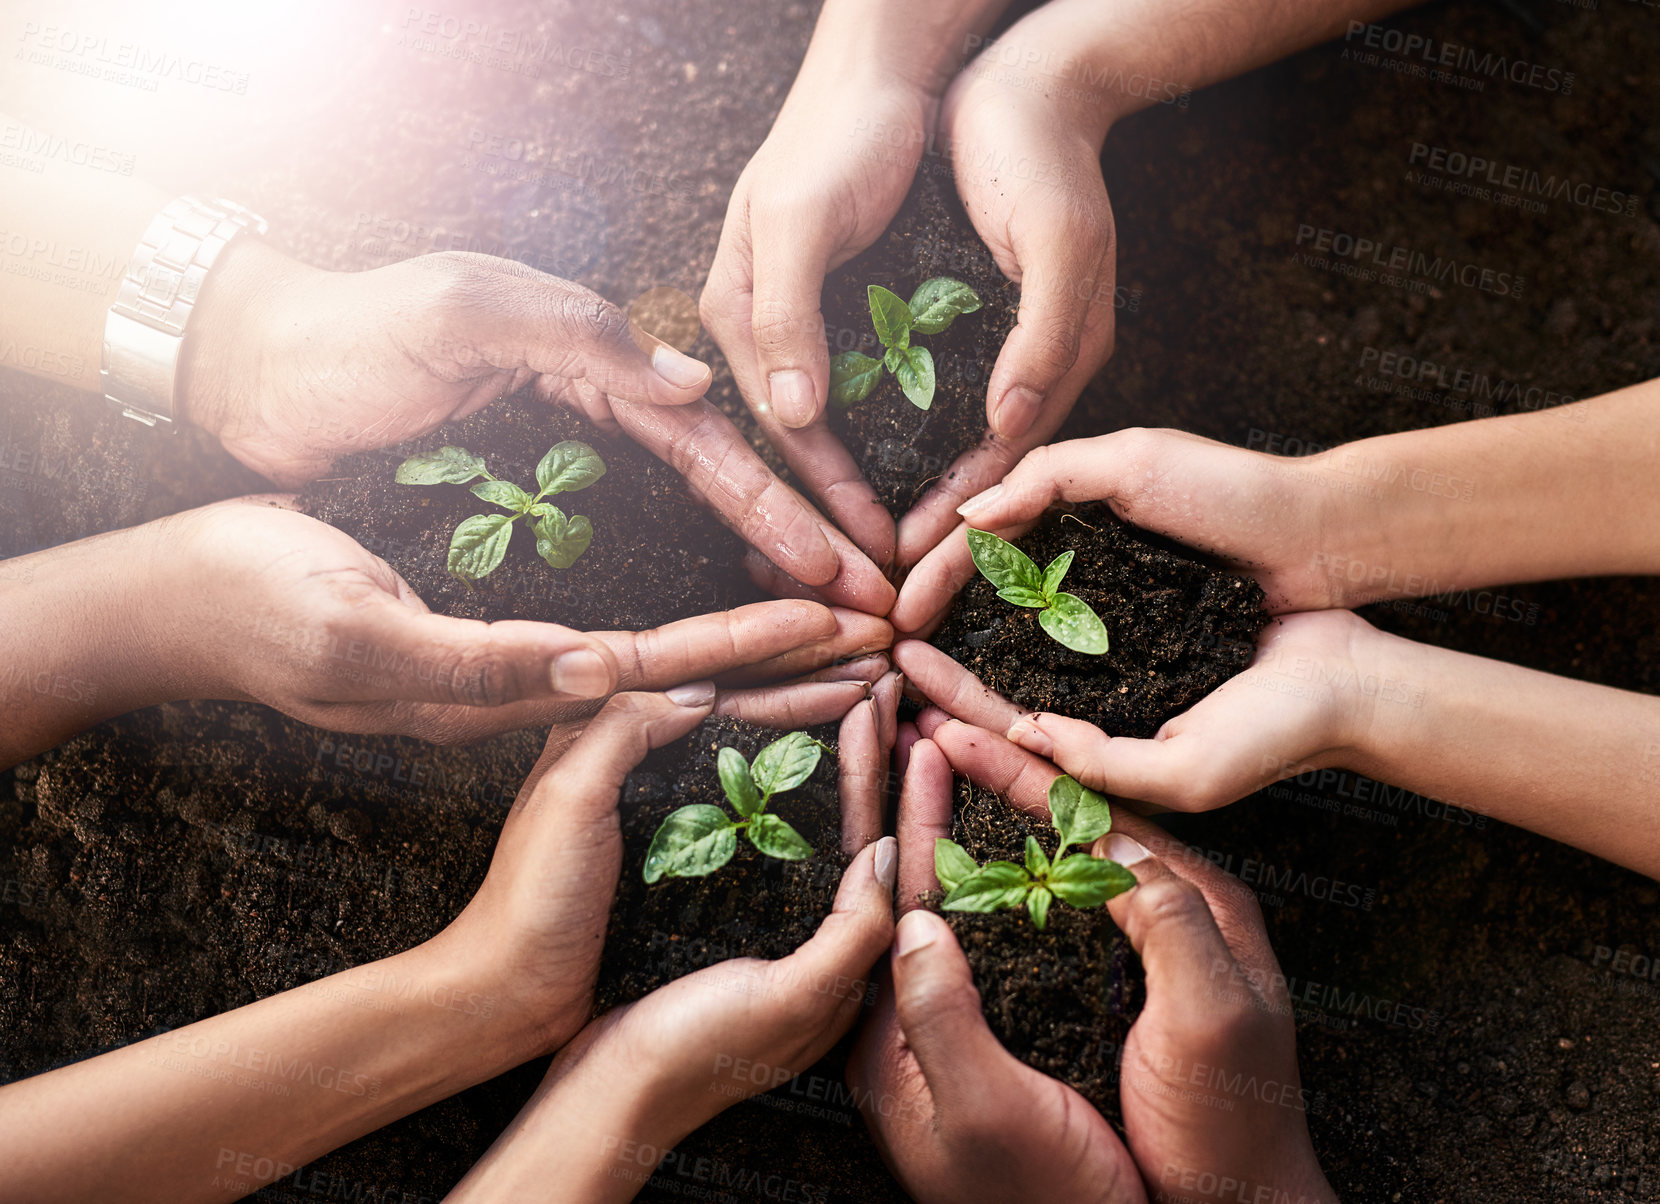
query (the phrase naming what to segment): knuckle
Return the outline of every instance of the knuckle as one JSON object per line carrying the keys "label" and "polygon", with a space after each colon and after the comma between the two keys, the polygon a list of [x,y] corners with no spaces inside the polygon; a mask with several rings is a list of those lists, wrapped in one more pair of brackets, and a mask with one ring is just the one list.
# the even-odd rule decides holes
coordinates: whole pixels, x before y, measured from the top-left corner
{"label": "knuckle", "polygon": [[1150,933],[1174,926],[1184,926],[1192,921],[1197,908],[1204,908],[1203,896],[1195,887],[1173,876],[1160,878],[1136,888],[1137,917],[1145,933]]}
{"label": "knuckle", "polygon": [[562,290],[555,296],[554,307],[557,315],[567,327],[587,340],[599,343],[609,343],[627,340],[629,327],[626,315],[619,308],[603,298],[586,290]]}
{"label": "knuckle", "polygon": [[815,336],[819,331],[819,326],[814,317],[802,317],[788,301],[757,299],[754,304],[752,316],[752,333],[757,347],[764,356],[775,356],[796,353],[803,342]]}

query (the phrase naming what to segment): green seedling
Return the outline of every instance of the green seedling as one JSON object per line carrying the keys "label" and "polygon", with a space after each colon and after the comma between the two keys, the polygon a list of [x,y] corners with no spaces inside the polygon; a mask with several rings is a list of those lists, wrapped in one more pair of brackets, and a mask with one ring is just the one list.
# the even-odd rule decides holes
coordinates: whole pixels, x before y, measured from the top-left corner
{"label": "green seedling", "polygon": [[928,348],[911,346],[912,333],[931,335],[941,333],[960,315],[978,311],[983,302],[968,284],[946,277],[933,277],[920,284],[908,304],[892,291],[875,284],[866,289],[875,332],[885,352],[880,360],[853,350],[831,358],[830,394],[832,403],[845,408],[864,400],[874,389],[885,369],[894,375],[906,397],[922,411],[931,408],[936,385],[934,361]]}
{"label": "green seedling", "polygon": [[516,520],[527,519],[535,535],[537,554],[555,569],[567,569],[588,549],[593,533],[589,518],[579,515],[570,518],[546,497],[584,489],[605,475],[606,466],[596,451],[584,442],[566,440],[552,446],[535,469],[539,492],[533,495],[513,483],[500,480],[488,471],[484,460],[462,448],[447,446],[432,454],[412,456],[401,464],[394,475],[397,483],[421,485],[446,484],[464,485],[483,477],[470,491],[483,501],[502,507],[507,514],[476,515],[465,519],[454,529],[446,564],[451,575],[470,585],[495,570],[504,560]]}
{"label": "green seedling", "polygon": [[665,877],[704,877],[723,867],[736,852],[738,832],[744,831],[752,844],[765,855],[784,860],[803,860],[815,851],[793,827],[765,809],[776,795],[799,786],[812,775],[826,746],[802,732],[792,732],[758,752],[752,765],[735,748],[723,747],[718,752],[717,769],[723,791],[740,818],[734,819],[717,805],[693,804],[678,808],[666,818],[653,837],[643,867],[643,879],[650,885]]}
{"label": "green seedling", "polygon": [[1012,544],[987,531],[970,529],[967,535],[973,561],[981,573],[998,589],[998,597],[1015,605],[1039,610],[1039,623],[1050,636],[1068,648],[1087,655],[1103,655],[1110,646],[1104,623],[1088,604],[1076,596],[1058,589],[1076,554],[1071,549],[1060,554],[1041,572],[1027,555]]}
{"label": "green seedling", "polygon": [[1051,904],[1057,899],[1079,909],[1093,908],[1137,885],[1132,873],[1117,862],[1096,858],[1086,852],[1065,856],[1068,846],[1090,844],[1111,829],[1109,800],[1064,774],[1052,781],[1048,794],[1052,823],[1061,839],[1053,859],[1046,856],[1035,837],[1026,837],[1023,865],[1000,859],[979,867],[959,844],[945,838],[935,838],[935,873],[946,894],[942,909],[983,914],[1025,906],[1036,929],[1045,930]]}

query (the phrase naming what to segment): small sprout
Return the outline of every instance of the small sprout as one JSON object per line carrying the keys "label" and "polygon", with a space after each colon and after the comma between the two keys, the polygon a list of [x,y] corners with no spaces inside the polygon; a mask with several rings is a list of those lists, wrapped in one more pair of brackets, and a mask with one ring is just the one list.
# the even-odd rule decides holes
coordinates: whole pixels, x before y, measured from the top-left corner
{"label": "small sprout", "polygon": [[1076,596],[1058,589],[1076,554],[1070,550],[1061,553],[1041,572],[1028,556],[1012,544],[989,532],[970,528],[967,537],[975,566],[998,590],[998,597],[1014,605],[1040,610],[1039,623],[1050,636],[1068,648],[1089,655],[1104,655],[1110,644],[1104,623],[1088,604]]}
{"label": "small sprout", "polygon": [[934,361],[927,348],[910,346],[912,333],[934,335],[942,332],[960,315],[981,309],[982,301],[968,284],[946,277],[933,277],[920,284],[908,304],[892,291],[877,285],[868,286],[867,291],[873,326],[885,353],[880,360],[852,350],[831,359],[831,401],[844,408],[864,400],[874,389],[884,369],[894,375],[906,397],[922,411],[931,408],[936,388]]}
{"label": "small sprout", "polygon": [[483,459],[461,448],[446,446],[432,454],[409,457],[396,470],[395,479],[400,484],[466,484],[484,476],[470,491],[481,500],[503,508],[508,514],[476,515],[463,520],[453,534],[446,565],[451,575],[470,584],[494,571],[504,560],[515,521],[526,517],[535,537],[537,554],[553,568],[568,569],[589,546],[594,532],[587,516],[568,517],[545,497],[586,488],[604,475],[607,467],[596,451],[584,442],[566,440],[552,446],[535,469],[539,492],[533,495],[513,483],[496,479],[488,470]]}
{"label": "small sprout", "polygon": [[802,785],[813,773],[826,746],[803,732],[793,732],[762,749],[751,764],[734,748],[722,747],[717,756],[717,770],[722,789],[740,819],[735,820],[718,807],[707,804],[686,805],[669,814],[653,837],[642,869],[645,882],[652,885],[664,877],[704,877],[723,867],[736,852],[738,831],[746,831],[750,842],[766,856],[784,860],[803,860],[815,851],[791,825],[765,810],[774,796]]}
{"label": "small sprout", "polygon": [[1134,875],[1122,865],[1081,852],[1065,857],[1067,847],[1090,844],[1111,829],[1109,801],[1065,774],[1052,781],[1048,794],[1052,822],[1060,838],[1054,858],[1047,857],[1035,837],[1026,837],[1022,864],[998,859],[980,868],[954,840],[935,838],[935,872],[946,895],[941,907],[945,910],[982,913],[1026,907],[1036,929],[1045,930],[1050,906],[1056,899],[1080,909],[1098,906],[1136,885]]}

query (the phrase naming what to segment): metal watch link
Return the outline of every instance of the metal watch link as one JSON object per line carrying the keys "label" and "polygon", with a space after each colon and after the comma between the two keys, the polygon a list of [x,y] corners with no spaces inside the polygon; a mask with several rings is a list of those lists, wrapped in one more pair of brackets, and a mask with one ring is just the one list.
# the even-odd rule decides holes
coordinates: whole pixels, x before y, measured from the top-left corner
{"label": "metal watch link", "polygon": [[174,420],[176,373],[185,330],[209,269],[228,242],[245,229],[264,234],[269,223],[247,209],[223,199],[204,200],[185,195],[169,203],[151,222],[129,263],[108,314],[102,352],[101,379],[105,397],[126,416],[149,426],[171,426]]}

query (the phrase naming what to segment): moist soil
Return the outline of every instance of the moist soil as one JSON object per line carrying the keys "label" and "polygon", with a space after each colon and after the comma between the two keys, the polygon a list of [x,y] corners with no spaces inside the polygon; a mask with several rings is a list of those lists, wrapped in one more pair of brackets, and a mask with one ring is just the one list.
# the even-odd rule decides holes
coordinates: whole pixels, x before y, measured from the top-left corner
{"label": "moist soil", "polygon": [[[1409,58],[1362,61],[1342,39],[1119,123],[1102,165],[1118,226],[1117,353],[1081,396],[1063,437],[1134,425],[1173,426],[1237,445],[1295,454],[1346,440],[1550,405],[1660,376],[1660,135],[1660,28],[1642,5],[1458,2],[1389,17],[1389,29],[1576,76],[1571,92],[1486,76],[1465,88],[1408,74]],[[1660,1181],[1660,894],[1652,881],[1445,803],[1335,770],[1273,787],[1218,813],[1165,819],[1169,828],[1255,886],[1295,1001],[1299,1057],[1315,1148],[1342,1198],[1367,1204],[1647,1204]],[[482,879],[507,800],[536,759],[541,733],[519,733],[460,750],[318,732],[247,704],[171,705],[111,722],[0,777],[0,1078],[28,1075],[409,947],[453,918]],[[416,46],[400,12],[345,6],[313,45],[326,86],[295,91],[262,66],[231,129],[186,163],[167,123],[124,147],[160,186],[232,196],[271,219],[271,242],[310,265],[357,272],[436,249],[504,254],[581,282],[621,305],[658,286],[697,295],[712,261],[732,185],[778,111],[810,36],[817,5],[687,5],[666,0],[486,0],[477,16],[532,52],[499,51],[459,38]],[[0,552],[11,556],[270,486],[189,427],[171,436],[140,429],[90,397],[0,368]],[[1466,593],[1366,609],[1369,620],[1414,639],[1625,689],[1660,694],[1660,581],[1609,577],[1502,590],[1521,611]],[[671,1200],[714,1189],[748,1204],[812,1186],[825,1201],[897,1200],[838,1076],[805,1077],[720,1116],[680,1149],[641,1198]],[[542,1073],[535,1064],[326,1154],[260,1198],[313,1201],[321,1182],[343,1197],[437,1201],[499,1133]],[[1392,284],[1295,259],[1304,225],[1523,277],[1519,296],[1429,280]],[[1634,196],[1630,213],[1548,196],[1541,211],[1418,174],[1417,143]],[[706,336],[693,349],[717,367],[710,398],[752,432],[722,359]],[[264,835],[336,853],[335,870],[268,848]],[[251,841],[258,854],[185,815],[195,804]]]}
{"label": "moist soil", "polygon": [[895,220],[873,246],[830,275],[821,302],[830,354],[854,350],[880,359],[883,353],[872,327],[867,286],[882,285],[908,301],[918,284],[937,275],[965,281],[982,299],[981,309],[959,317],[940,335],[913,335],[914,344],[928,347],[935,363],[936,393],[930,409],[921,411],[907,400],[893,375],[884,370],[880,382],[865,400],[850,407],[830,407],[829,426],[847,446],[884,505],[898,518],[965,452],[976,446],[987,433],[985,392],[998,352],[1017,319],[1018,288],[1001,273],[988,249],[980,242],[940,164],[929,156]]}
{"label": "moist soil", "polygon": [[[1126,939],[1103,907],[1080,911],[1058,901],[1051,907],[1044,932],[1036,930],[1024,909],[986,914],[944,912],[970,963],[987,1022],[1002,1044],[1021,1061],[1075,1088],[1122,1132],[1122,1112],[1118,1096],[1118,1063],[1124,1040],[1145,996],[1144,977]],[[994,793],[960,779],[957,784],[952,836],[979,865],[998,858],[1022,863],[1026,837],[1033,836],[1052,859],[1058,840],[1051,824],[1033,820]]]}
{"label": "moist soil", "polygon": [[[762,599],[738,565],[745,545],[706,510],[693,502],[679,473],[624,438],[609,438],[573,410],[540,402],[527,390],[406,445],[342,458],[328,476],[303,490],[299,504],[308,513],[343,530],[387,561],[434,611],[458,617],[487,620],[524,619],[554,622],[582,630],[644,629]],[[453,444],[481,456],[495,476],[535,493],[535,467],[549,448],[565,439],[591,444],[606,464],[606,473],[588,488],[548,498],[569,516],[587,515],[595,531],[590,545],[568,569],[553,569],[536,554],[534,535],[525,519],[517,521],[503,564],[476,583],[464,583],[446,572],[447,552],[454,527],[471,515],[504,512],[474,497],[466,485],[398,485],[393,474],[405,457]]]}
{"label": "moist soil", "polygon": [[[741,834],[734,858],[718,871],[703,878],[665,878],[649,886],[640,873],[653,837],[668,814],[685,805],[710,804],[733,813],[717,779],[718,749],[733,746],[749,760],[782,734],[737,720],[717,717],[706,720],[686,738],[653,751],[628,777],[621,795],[624,848],[623,871],[610,919],[595,1000],[596,1014],[639,998],[677,978],[734,957],[781,958],[802,946],[830,911],[847,859],[840,847],[840,807],[834,751],[823,755],[807,783],[774,799],[767,810],[790,823],[815,848],[813,857],[794,862],[765,857]],[[835,749],[836,725],[827,725],[807,732]]]}
{"label": "moist soil", "polygon": [[1038,621],[1039,611],[1003,602],[991,582],[979,573],[960,594],[932,642],[1025,710],[1056,712],[1093,722],[1112,735],[1150,738],[1168,718],[1185,710],[1250,663],[1258,634],[1268,621],[1261,589],[1254,581],[1211,567],[1190,551],[1119,521],[1105,504],[1095,503],[1049,516],[1015,544],[1042,568],[1067,549],[1076,554],[1060,587],[1090,605],[1106,625],[1110,647],[1099,657],[1072,651],[1049,636]]}

